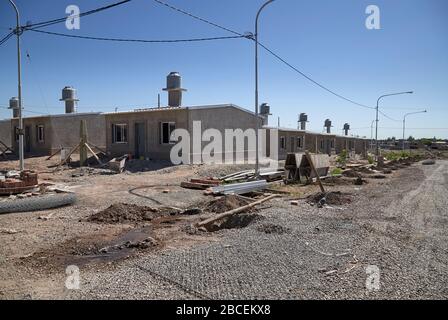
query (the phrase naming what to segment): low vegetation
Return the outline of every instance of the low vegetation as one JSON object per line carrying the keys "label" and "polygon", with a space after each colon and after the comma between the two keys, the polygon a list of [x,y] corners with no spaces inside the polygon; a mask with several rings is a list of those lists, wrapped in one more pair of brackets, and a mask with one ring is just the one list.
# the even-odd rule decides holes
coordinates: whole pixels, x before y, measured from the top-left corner
{"label": "low vegetation", "polygon": [[385,159],[390,160],[388,161],[403,159],[401,158],[406,158],[410,157],[410,152],[406,151],[387,151],[389,152],[385,152],[384,155]]}
{"label": "low vegetation", "polygon": [[348,158],[348,154],[347,150],[344,149],[339,155],[336,160],[336,161],[340,167],[345,167]]}

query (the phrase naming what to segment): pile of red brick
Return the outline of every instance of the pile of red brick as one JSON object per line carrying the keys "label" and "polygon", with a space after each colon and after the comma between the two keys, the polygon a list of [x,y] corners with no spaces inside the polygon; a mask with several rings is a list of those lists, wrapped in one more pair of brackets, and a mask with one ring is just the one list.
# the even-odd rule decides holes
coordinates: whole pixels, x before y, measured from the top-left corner
{"label": "pile of red brick", "polygon": [[20,193],[25,191],[37,185],[38,183],[37,173],[30,170],[26,170],[21,172],[19,178],[7,178],[3,181],[0,181],[0,193],[5,194],[5,193],[10,194]]}

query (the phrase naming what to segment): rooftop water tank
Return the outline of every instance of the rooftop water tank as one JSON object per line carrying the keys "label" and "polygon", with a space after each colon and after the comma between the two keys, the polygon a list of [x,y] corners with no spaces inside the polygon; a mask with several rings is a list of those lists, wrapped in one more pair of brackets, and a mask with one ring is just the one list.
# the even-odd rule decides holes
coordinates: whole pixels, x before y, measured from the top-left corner
{"label": "rooftop water tank", "polygon": [[308,117],[306,113],[300,113],[299,118],[299,122],[308,122]]}
{"label": "rooftop water tank", "polygon": [[260,114],[263,115],[270,115],[270,107],[267,103],[263,103],[260,107]]}
{"label": "rooftop water tank", "polygon": [[62,89],[62,99],[60,100],[77,100],[76,95],[76,89],[72,87],[68,86],[67,86]]}
{"label": "rooftop water tank", "polygon": [[12,97],[9,101],[9,109],[19,109],[19,99],[16,97]]}
{"label": "rooftop water tank", "polygon": [[181,87],[181,77],[179,73],[177,72],[171,72],[167,77],[167,87],[162,90],[167,91],[168,91],[168,106],[171,107],[180,107],[182,104],[182,93],[187,90]]}
{"label": "rooftop water tank", "polygon": [[181,81],[182,79],[179,73],[177,72],[170,72],[170,73],[167,77],[167,89],[180,89],[181,87]]}

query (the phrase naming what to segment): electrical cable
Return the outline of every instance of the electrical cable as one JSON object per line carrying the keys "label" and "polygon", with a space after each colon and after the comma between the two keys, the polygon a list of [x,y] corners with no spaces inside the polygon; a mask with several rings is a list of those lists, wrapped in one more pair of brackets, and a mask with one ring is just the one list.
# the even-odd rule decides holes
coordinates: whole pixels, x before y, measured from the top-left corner
{"label": "electrical cable", "polygon": [[227,36],[219,37],[197,38],[183,39],[161,40],[156,40],[134,39],[113,38],[97,37],[87,36],[73,35],[54,32],[45,31],[41,30],[29,29],[29,31],[37,32],[52,35],[64,37],[84,39],[91,40],[105,41],[126,42],[152,43],[167,43],[190,42],[208,41],[217,40],[221,40],[242,38],[245,36]]}
{"label": "electrical cable", "polygon": [[[87,16],[96,13],[115,7],[116,7],[129,2],[133,0],[125,0],[123,1],[122,1],[105,6],[72,16],[69,17],[71,18],[75,18]],[[40,28],[48,26],[59,23],[67,21],[67,17],[62,17],[64,18],[61,18],[45,21],[27,25],[21,27],[25,30]]]}

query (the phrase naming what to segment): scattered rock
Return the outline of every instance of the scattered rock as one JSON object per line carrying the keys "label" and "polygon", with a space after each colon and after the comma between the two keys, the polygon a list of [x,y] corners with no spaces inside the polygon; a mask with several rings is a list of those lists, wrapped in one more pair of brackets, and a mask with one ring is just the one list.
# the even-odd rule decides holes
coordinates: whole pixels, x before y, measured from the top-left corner
{"label": "scattered rock", "polygon": [[433,165],[437,162],[433,159],[426,159],[428,160],[424,160],[422,163],[422,165]]}
{"label": "scattered rock", "polygon": [[299,205],[299,201],[295,200],[294,200],[290,202],[291,205],[298,206]]}
{"label": "scattered rock", "polygon": [[361,177],[359,177],[355,179],[354,182],[355,185],[363,185],[364,181]]}
{"label": "scattered rock", "polygon": [[13,234],[15,234],[19,232],[20,231],[18,231],[15,229],[8,229],[4,228],[6,229],[0,229],[0,233]]}
{"label": "scattered rock", "polygon": [[166,190],[168,189],[164,190],[163,189],[162,193],[166,193],[165,194],[170,192],[170,190]]}
{"label": "scattered rock", "polygon": [[280,234],[289,233],[292,231],[289,229],[279,225],[268,223],[267,224],[263,224],[257,227],[257,231],[266,233],[267,234]]}
{"label": "scattered rock", "polygon": [[372,176],[372,178],[377,179],[386,179],[386,176],[381,174],[376,174]]}

